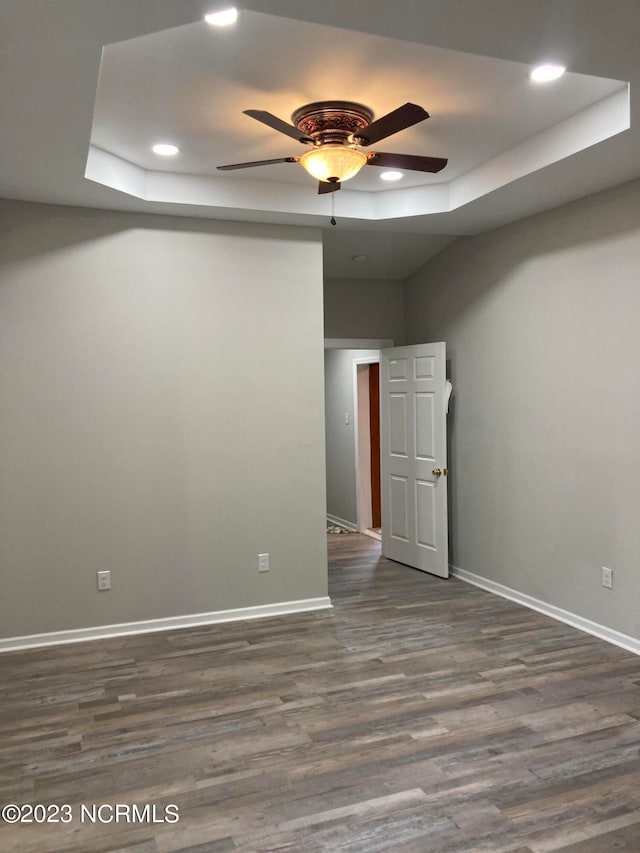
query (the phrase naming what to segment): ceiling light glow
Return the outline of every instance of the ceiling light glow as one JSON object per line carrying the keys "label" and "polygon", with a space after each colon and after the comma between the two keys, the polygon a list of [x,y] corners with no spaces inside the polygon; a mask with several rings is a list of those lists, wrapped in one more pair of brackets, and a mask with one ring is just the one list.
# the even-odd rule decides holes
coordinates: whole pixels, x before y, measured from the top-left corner
{"label": "ceiling light glow", "polygon": [[179,153],[179,149],[176,145],[169,143],[157,143],[152,146],[152,149],[155,154],[160,156],[169,157],[177,155]]}
{"label": "ceiling light glow", "polygon": [[233,7],[223,10],[211,13],[205,15],[205,20],[208,24],[221,27],[225,26],[229,26],[235,23],[238,18],[238,10]]}
{"label": "ceiling light glow", "polygon": [[367,155],[355,149],[342,145],[326,144],[314,148],[302,155],[299,162],[310,175],[320,181],[330,181],[331,179],[343,182],[355,176],[367,162]]}
{"label": "ceiling light glow", "polygon": [[530,74],[530,79],[535,82],[549,82],[560,78],[566,71],[566,67],[554,64],[543,64],[533,69]]}
{"label": "ceiling light glow", "polygon": [[391,182],[401,180],[404,176],[402,172],[394,170],[389,170],[391,171],[386,171],[380,174],[380,179],[382,180]]}

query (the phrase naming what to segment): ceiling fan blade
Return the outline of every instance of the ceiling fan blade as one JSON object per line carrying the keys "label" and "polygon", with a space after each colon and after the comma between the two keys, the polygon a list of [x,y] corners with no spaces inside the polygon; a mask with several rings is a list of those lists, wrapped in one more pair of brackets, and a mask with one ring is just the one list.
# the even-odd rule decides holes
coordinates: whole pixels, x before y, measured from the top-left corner
{"label": "ceiling fan blade", "polygon": [[269,127],[286,135],[302,143],[311,143],[314,141],[300,132],[297,128],[274,115],[266,111],[258,110],[244,110],[244,114],[249,116],[261,122]]}
{"label": "ceiling fan blade", "polygon": [[216,166],[218,170],[227,171],[274,164],[283,163],[298,162],[299,158],[297,157],[287,157],[283,158],[280,158],[234,164],[220,166]]}
{"label": "ceiling fan blade", "polygon": [[326,182],[328,181],[319,181],[318,194],[326,194],[335,192],[341,189],[341,183],[338,181]]}
{"label": "ceiling fan blade", "polygon": [[366,165],[368,165],[433,173],[441,171],[447,164],[448,160],[444,158],[414,155],[387,153],[377,152],[370,154]]}
{"label": "ceiling fan blade", "polygon": [[382,117],[358,132],[357,136],[362,141],[362,145],[366,146],[372,144],[429,118],[429,113],[420,106],[411,103],[407,103]]}

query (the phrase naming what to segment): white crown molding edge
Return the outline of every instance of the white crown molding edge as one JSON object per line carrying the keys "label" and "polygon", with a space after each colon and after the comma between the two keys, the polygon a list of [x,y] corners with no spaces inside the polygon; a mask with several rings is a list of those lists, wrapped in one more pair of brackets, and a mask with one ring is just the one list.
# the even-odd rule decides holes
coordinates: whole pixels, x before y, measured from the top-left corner
{"label": "white crown molding edge", "polygon": [[107,625],[21,636],[0,639],[0,653],[24,650],[41,647],[104,639],[155,632],[198,627],[223,623],[308,612],[333,608],[329,596],[202,613]]}
{"label": "white crown molding edge", "polygon": [[450,568],[452,576],[477,587],[541,613],[635,654],[640,656],[640,640],[548,603],[476,574],[460,568],[451,563]]}

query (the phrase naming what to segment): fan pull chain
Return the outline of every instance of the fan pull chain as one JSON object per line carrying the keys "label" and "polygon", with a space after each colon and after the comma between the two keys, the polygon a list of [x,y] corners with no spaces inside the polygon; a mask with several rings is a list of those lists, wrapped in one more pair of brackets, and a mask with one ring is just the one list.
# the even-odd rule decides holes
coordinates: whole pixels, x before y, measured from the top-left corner
{"label": "fan pull chain", "polygon": [[335,214],[335,193],[331,193],[331,209],[332,215],[330,221],[331,225],[334,226],[338,223],[336,223]]}

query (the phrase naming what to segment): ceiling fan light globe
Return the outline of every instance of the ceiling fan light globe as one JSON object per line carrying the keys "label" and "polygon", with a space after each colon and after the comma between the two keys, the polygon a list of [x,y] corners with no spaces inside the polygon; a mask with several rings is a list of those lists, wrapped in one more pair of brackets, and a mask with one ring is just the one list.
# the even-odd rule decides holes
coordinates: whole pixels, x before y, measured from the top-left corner
{"label": "ceiling fan light globe", "polygon": [[355,149],[341,145],[323,145],[308,151],[300,157],[300,163],[307,172],[318,181],[327,181],[334,179],[341,183],[355,176],[366,163],[368,158],[366,154]]}

